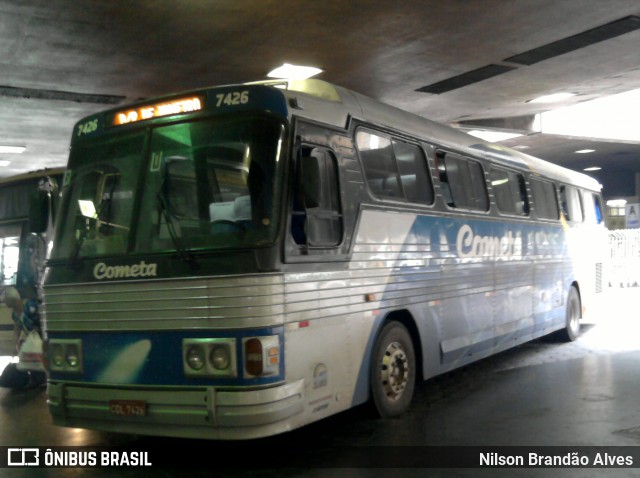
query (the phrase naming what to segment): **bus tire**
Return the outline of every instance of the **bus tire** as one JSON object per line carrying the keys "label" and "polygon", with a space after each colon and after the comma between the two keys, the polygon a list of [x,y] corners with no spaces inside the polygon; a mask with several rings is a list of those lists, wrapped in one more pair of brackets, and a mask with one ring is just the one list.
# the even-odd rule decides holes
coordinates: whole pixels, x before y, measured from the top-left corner
{"label": "bus tire", "polygon": [[579,337],[580,333],[581,306],[580,299],[577,289],[572,286],[567,296],[566,309],[566,320],[565,328],[560,331],[560,337],[565,341],[569,342],[574,341]]}
{"label": "bus tire", "polygon": [[373,350],[370,370],[371,388],[373,404],[378,415],[384,418],[398,417],[408,409],[414,392],[416,372],[415,353],[411,337],[407,330],[399,321],[389,321],[382,328],[376,340]]}

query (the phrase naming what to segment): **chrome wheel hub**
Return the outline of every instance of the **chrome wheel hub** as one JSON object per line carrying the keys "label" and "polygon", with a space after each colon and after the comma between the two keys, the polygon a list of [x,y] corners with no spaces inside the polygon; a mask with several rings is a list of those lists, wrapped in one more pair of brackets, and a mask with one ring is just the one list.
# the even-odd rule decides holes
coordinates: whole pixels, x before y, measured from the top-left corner
{"label": "chrome wheel hub", "polygon": [[401,344],[397,342],[392,342],[387,347],[383,357],[381,371],[381,382],[385,394],[390,400],[395,401],[401,397],[406,387],[409,380],[409,366],[407,356]]}

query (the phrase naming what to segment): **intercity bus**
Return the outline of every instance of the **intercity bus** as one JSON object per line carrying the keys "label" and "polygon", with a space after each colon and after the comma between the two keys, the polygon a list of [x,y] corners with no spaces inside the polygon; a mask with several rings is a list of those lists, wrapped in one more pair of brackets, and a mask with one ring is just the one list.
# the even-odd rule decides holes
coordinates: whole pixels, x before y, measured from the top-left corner
{"label": "intercity bus", "polygon": [[74,128],[55,240],[44,286],[49,362],[48,405],[57,425],[130,433],[220,439],[249,439],[288,431],[369,401],[382,417],[395,417],[408,410],[416,383],[552,332],[576,339],[582,317],[602,287],[600,255],[605,242],[599,184],[592,178],[479,139],[320,80],[242,84],[198,90],[102,112],[81,120]]}

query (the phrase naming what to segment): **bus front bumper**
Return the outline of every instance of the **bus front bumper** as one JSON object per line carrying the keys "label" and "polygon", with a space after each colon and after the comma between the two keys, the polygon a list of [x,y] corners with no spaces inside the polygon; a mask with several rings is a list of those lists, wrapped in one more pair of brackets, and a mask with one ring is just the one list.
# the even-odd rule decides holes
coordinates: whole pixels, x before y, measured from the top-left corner
{"label": "bus front bumper", "polygon": [[304,379],[295,382],[265,389],[232,391],[213,387],[188,389],[166,388],[125,389],[127,388],[90,386],[50,381],[48,388],[48,405],[55,425],[129,433],[195,438],[228,439],[245,439],[267,436],[290,430],[303,424],[304,396]]}

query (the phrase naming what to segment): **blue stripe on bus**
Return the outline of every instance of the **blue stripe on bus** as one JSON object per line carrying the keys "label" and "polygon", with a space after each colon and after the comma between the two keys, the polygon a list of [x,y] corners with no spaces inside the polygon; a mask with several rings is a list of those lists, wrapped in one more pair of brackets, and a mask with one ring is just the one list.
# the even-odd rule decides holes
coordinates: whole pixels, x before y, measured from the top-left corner
{"label": "blue stripe on bus", "polygon": [[[59,380],[92,383],[163,386],[213,386],[228,385],[241,386],[262,385],[282,381],[284,376],[284,347],[282,327],[232,331],[173,331],[133,332],[119,331],[107,332],[65,333],[49,332],[49,339],[82,339],[83,370],[82,374],[51,371],[50,379]],[[236,338],[236,355],[238,375],[242,375],[244,360],[242,356],[242,338],[275,335],[280,336],[281,354],[280,369],[277,375],[259,378],[214,378],[186,377],[183,370],[182,339],[207,338]],[[114,368],[118,369],[116,374],[112,373]]]}

